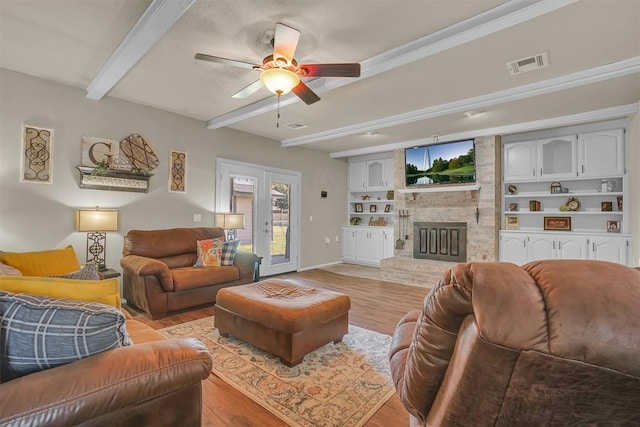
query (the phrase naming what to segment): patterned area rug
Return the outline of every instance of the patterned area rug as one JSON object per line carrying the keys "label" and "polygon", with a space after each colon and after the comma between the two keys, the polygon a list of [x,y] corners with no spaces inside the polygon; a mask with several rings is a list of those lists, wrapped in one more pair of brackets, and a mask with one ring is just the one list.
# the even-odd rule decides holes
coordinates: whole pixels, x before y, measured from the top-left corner
{"label": "patterned area rug", "polygon": [[387,355],[392,337],[351,325],[342,342],[336,345],[330,343],[307,355],[301,364],[291,368],[280,363],[278,358],[231,336],[223,339],[214,327],[213,316],[160,330],[167,337],[195,337],[205,344],[211,352],[213,360],[213,373],[291,426],[362,426],[394,393],[394,388],[390,375]]}

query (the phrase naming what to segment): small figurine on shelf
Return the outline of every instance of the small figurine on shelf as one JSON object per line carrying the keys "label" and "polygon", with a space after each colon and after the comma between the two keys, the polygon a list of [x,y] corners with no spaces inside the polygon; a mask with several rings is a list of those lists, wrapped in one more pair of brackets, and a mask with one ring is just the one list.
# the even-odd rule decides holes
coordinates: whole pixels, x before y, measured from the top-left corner
{"label": "small figurine on shelf", "polygon": [[362,195],[361,198],[363,201],[369,200],[370,198],[370,196],[368,195]]}
{"label": "small figurine on shelf", "polygon": [[550,190],[551,194],[556,194],[561,193],[562,187],[562,186],[559,181],[558,183],[556,180],[556,182],[552,182],[550,186]]}

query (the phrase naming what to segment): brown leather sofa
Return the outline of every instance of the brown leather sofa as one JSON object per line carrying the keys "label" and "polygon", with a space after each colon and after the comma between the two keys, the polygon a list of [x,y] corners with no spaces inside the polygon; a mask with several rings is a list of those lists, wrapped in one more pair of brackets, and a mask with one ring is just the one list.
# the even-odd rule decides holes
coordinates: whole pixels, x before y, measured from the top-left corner
{"label": "brown leather sofa", "polygon": [[0,384],[0,425],[8,427],[29,426],[136,426],[200,426],[202,417],[202,382],[211,374],[212,360],[205,346],[195,339],[168,339],[150,327],[127,316],[127,329],[134,345],[111,350],[79,361],[31,374]]}
{"label": "brown leather sofa", "polygon": [[163,318],[168,312],[215,302],[217,291],[225,287],[252,283],[258,258],[254,253],[237,251],[233,266],[194,267],[197,258],[196,247],[197,241],[224,236],[224,230],[220,228],[206,228],[180,228],[157,230],[130,230],[124,238],[123,257],[120,263],[123,269],[123,295],[128,305],[132,305],[146,312],[153,319]]}
{"label": "brown leather sofa", "polygon": [[609,262],[581,260],[546,260],[527,264],[521,267],[508,263],[470,263],[457,265],[449,271],[425,299],[422,310],[409,313],[400,320],[394,335],[389,357],[398,396],[410,414],[410,426],[521,426],[640,425],[640,270]]}

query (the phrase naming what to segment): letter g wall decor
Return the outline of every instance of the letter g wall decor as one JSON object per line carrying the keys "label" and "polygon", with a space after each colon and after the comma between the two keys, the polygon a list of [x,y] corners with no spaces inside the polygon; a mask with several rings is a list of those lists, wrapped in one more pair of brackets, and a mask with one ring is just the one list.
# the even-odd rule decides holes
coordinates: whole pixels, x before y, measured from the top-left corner
{"label": "letter g wall decor", "polygon": [[153,175],[148,172],[154,169],[159,165],[159,160],[150,144],[141,136],[137,134],[133,134],[119,141],[96,137],[82,137],[82,154],[81,165],[76,167],[80,172],[80,188],[137,192],[148,192],[149,186],[149,178]]}

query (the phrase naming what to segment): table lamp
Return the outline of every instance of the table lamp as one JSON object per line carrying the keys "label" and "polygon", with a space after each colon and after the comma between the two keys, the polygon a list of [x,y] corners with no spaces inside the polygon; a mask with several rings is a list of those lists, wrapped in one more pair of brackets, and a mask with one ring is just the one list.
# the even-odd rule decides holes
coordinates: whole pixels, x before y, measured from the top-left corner
{"label": "table lamp", "polygon": [[227,234],[226,239],[229,240],[236,240],[236,229],[244,229],[244,213],[215,213],[215,225],[225,230]]}
{"label": "table lamp", "polygon": [[86,261],[91,262],[97,265],[99,271],[103,271],[107,269],[105,260],[106,248],[106,231],[117,231],[118,227],[118,211],[114,209],[100,209],[97,207],[94,209],[77,209],[75,219],[76,227],[76,231],[83,232],[87,232],[87,244]]}

